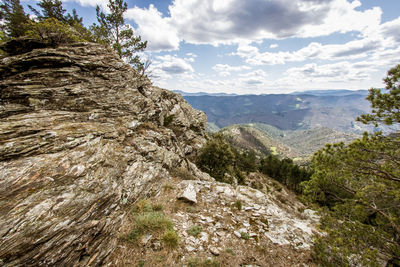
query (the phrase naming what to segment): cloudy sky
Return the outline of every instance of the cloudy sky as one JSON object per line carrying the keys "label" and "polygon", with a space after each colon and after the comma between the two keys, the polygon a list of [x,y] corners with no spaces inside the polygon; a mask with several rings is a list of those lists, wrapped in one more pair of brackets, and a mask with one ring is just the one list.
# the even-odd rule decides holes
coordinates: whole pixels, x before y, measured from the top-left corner
{"label": "cloudy sky", "polygon": [[[138,0],[127,2],[126,22],[132,25],[143,39],[148,41],[147,55],[152,61],[152,74],[154,83],[163,88],[193,92],[215,92],[256,94],[281,93],[314,89],[367,89],[371,87],[383,87],[382,81],[388,69],[400,63],[400,0],[171,0]],[[108,0],[63,0],[64,6],[69,10],[76,8],[79,15],[84,17],[84,24],[89,25],[96,21],[95,9],[96,3],[106,7]],[[35,1],[31,0],[22,3],[34,5]]]}

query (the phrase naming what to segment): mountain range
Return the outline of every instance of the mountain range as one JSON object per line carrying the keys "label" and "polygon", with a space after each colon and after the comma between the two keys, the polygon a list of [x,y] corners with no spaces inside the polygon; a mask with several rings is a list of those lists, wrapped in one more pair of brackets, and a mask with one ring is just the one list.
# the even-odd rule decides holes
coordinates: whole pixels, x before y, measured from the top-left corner
{"label": "mountain range", "polygon": [[329,128],[336,131],[361,134],[365,131],[379,131],[390,132],[392,128],[387,126],[376,128],[356,122],[355,119],[362,114],[370,112],[370,105],[366,98],[368,94],[368,90],[359,90],[355,91],[347,90],[319,90],[315,91],[296,92],[291,94],[247,95],[226,95],[199,93],[198,95],[194,94],[184,94],[183,97],[189,104],[195,108],[205,112],[208,118],[209,128],[215,131],[230,125],[235,124],[260,123],[270,125],[284,131],[289,130],[306,130],[321,127]]}

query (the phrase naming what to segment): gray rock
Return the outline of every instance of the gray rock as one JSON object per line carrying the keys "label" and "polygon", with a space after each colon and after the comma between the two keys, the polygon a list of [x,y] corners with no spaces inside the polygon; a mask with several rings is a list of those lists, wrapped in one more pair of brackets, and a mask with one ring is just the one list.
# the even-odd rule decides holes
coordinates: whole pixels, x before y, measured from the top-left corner
{"label": "gray rock", "polygon": [[196,190],[193,184],[191,183],[187,183],[184,188],[183,191],[177,198],[185,201],[193,203],[197,203],[196,194],[197,196]]}
{"label": "gray rock", "polygon": [[213,255],[218,256],[220,255],[220,250],[218,248],[214,247],[210,247],[209,250]]}
{"label": "gray rock", "polygon": [[[169,169],[184,165],[197,179],[211,179],[205,175],[196,176],[200,172],[188,158],[195,155],[204,142],[205,114],[192,108],[180,95],[152,86],[149,80],[121,61],[111,49],[98,44],[80,43],[52,48],[47,48],[25,40],[28,49],[19,50],[18,55],[2,58],[0,66],[0,258],[5,266],[47,266],[56,264],[60,266],[94,266],[105,265],[108,257],[116,247],[121,225],[126,217],[126,207],[141,198],[161,190],[160,179],[169,179]],[[164,114],[174,114],[174,119],[168,128],[159,123]],[[161,244],[153,243],[151,247],[155,250],[161,249]]]}

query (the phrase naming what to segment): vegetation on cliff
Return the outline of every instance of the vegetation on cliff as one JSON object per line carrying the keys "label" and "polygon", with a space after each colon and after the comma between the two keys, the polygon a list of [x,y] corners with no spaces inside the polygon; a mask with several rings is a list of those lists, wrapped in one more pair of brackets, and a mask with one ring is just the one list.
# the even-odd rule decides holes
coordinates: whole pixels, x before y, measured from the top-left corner
{"label": "vegetation on cliff", "polygon": [[53,47],[63,44],[86,41],[95,42],[108,45],[116,51],[119,57],[124,59],[143,73],[144,63],[141,62],[137,52],[143,51],[147,45],[146,41],[142,42],[140,36],[135,36],[132,27],[125,23],[123,16],[127,9],[127,4],[122,0],[109,0],[108,7],[111,12],[105,15],[98,5],[96,11],[99,25],[93,24],[90,28],[86,28],[83,23],[83,18],[79,16],[74,9],[71,14],[66,12],[60,0],[42,0],[37,3],[39,10],[29,5],[30,9],[34,15],[34,18],[26,14],[19,0],[4,0],[0,6],[1,32],[1,37],[0,41],[4,41],[25,36],[30,37],[43,42],[47,45]]}
{"label": "vegetation on cliff", "polygon": [[285,185],[290,189],[297,193],[301,193],[301,188],[300,183],[309,180],[311,173],[307,168],[298,166],[291,159],[287,158],[281,159],[274,155],[270,154],[269,155],[257,156],[254,150],[239,150],[228,142],[222,134],[214,134],[202,148],[196,162],[199,168],[219,181],[230,183],[234,183],[235,178],[238,184],[245,184],[246,180],[246,173],[258,171],[280,182]]}

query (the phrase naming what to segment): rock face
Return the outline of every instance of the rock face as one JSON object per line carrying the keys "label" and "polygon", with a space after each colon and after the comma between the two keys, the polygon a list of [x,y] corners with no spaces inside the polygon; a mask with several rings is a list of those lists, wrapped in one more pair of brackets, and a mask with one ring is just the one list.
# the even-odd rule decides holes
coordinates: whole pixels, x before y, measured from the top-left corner
{"label": "rock face", "polygon": [[170,178],[169,170],[178,167],[185,168],[195,175],[201,173],[189,159],[204,142],[205,114],[191,108],[179,95],[152,86],[146,78],[138,75],[129,65],[125,64],[111,51],[97,44],[79,43],[55,48],[39,48],[2,59],[0,69],[0,265],[11,266],[91,266],[102,265],[107,257],[116,247],[121,222],[126,215],[128,206],[139,198],[150,196],[159,190],[163,181]]}

